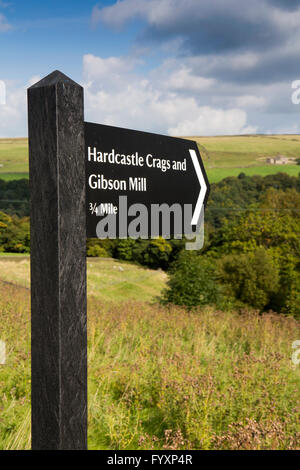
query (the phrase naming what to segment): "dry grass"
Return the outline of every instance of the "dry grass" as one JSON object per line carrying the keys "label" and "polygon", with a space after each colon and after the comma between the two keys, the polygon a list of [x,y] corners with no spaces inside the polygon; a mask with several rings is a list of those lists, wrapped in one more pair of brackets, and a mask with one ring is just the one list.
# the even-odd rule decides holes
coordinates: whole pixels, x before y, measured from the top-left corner
{"label": "dry grass", "polygon": [[[294,319],[272,314],[258,315],[252,312],[226,313],[209,309],[189,313],[179,308],[166,309],[156,305],[134,301],[123,303],[104,303],[94,298],[89,298],[88,307],[89,333],[89,448],[100,449],[299,449],[299,401],[300,367],[292,364],[292,342],[300,337],[299,324]],[[29,290],[1,285],[0,290],[0,338],[6,341],[8,349],[7,365],[0,367],[0,449],[21,449],[30,447],[30,397]]]}

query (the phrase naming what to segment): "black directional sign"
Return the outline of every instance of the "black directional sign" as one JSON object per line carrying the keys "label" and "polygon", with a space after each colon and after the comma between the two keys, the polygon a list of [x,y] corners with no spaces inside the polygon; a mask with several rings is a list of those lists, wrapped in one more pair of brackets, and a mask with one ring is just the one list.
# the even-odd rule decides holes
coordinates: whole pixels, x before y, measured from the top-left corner
{"label": "black directional sign", "polygon": [[[196,142],[184,139],[85,122],[86,182],[87,221],[87,237],[101,237],[105,226],[105,221],[114,221],[110,229],[109,237],[119,236],[124,239],[131,235],[127,230],[130,222],[141,217],[136,222],[144,223],[144,227],[139,227],[143,238],[149,238],[153,233],[165,237],[177,235],[193,231],[199,222],[201,211],[207,200],[209,189],[208,181]],[[160,212],[157,226],[153,228],[153,218]],[[170,227],[166,229],[166,219],[170,216]],[[96,231],[97,224],[102,221]]]}

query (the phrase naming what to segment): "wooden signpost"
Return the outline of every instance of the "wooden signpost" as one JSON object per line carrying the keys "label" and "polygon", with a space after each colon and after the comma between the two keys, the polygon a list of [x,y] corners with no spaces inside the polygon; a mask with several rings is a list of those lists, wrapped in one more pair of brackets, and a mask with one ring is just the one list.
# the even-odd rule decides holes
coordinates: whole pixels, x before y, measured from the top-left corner
{"label": "wooden signpost", "polygon": [[[93,124],[84,123],[83,88],[60,72],[56,71],[28,89],[29,152],[31,201],[31,265],[32,359],[32,448],[50,450],[77,449],[87,449],[87,333],[86,296],[86,236],[96,236],[97,220],[110,215],[117,217],[120,211],[119,196],[128,197],[129,203],[151,211],[151,205],[178,205],[177,209],[190,207],[188,227],[197,226],[209,189],[208,182],[196,143],[186,140]],[[175,230],[171,226],[170,233],[183,234],[184,224],[180,222]],[[155,230],[158,234],[165,235],[160,222]],[[97,206],[104,206],[104,213],[99,215]],[[130,236],[126,227],[124,238]]]}

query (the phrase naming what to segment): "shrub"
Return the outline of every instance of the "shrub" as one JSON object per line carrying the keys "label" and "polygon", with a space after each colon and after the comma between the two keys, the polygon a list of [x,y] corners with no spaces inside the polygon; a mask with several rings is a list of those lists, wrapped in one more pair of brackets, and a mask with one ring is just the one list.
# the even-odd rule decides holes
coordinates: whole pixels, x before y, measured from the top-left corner
{"label": "shrub", "polygon": [[108,257],[108,254],[104,248],[98,245],[91,245],[87,250],[87,256],[92,257]]}
{"label": "shrub", "polygon": [[273,295],[277,292],[279,284],[279,274],[278,269],[273,262],[271,257],[267,250],[263,248],[259,248],[255,252],[251,253],[236,255],[231,255],[225,258],[223,262],[223,279],[230,287],[230,291],[234,293],[235,297],[241,301],[260,310],[268,306]]}
{"label": "shrub", "polygon": [[128,238],[130,239],[121,239],[117,240],[116,248],[114,253],[116,258],[119,259],[128,261],[132,261],[133,259],[133,249],[136,243],[136,241],[132,239]]}
{"label": "shrub", "polygon": [[172,250],[172,246],[169,242],[162,238],[151,240],[151,242],[147,244],[146,249],[143,256],[144,263],[148,266],[153,269],[157,269],[159,268],[163,269],[167,269],[169,265],[169,261]]}
{"label": "shrub", "polygon": [[300,274],[299,270],[300,266],[295,258],[287,255],[282,259],[280,261],[280,288],[272,300],[271,308],[278,312],[282,312],[289,315],[292,315],[297,318],[300,318]]}
{"label": "shrub", "polygon": [[163,292],[162,303],[169,303],[191,307],[202,305],[217,303],[220,299],[220,289],[217,283],[216,269],[211,260],[198,255],[194,252],[183,251],[180,255],[177,261],[173,263],[168,283],[168,288]]}
{"label": "shrub", "polygon": [[15,216],[10,216],[0,211],[0,252],[27,253],[29,253],[30,249],[29,219],[25,217],[21,219]]}
{"label": "shrub", "polygon": [[109,257],[113,256],[113,253],[115,248],[115,244],[116,240],[102,239],[94,238],[91,238],[87,239],[87,256],[95,257],[100,256],[105,257]]}

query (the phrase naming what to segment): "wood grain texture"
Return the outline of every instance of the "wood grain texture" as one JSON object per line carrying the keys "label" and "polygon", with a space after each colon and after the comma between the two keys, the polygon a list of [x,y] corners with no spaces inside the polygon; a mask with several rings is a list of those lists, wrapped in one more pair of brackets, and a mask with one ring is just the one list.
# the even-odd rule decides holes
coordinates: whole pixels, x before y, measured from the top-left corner
{"label": "wood grain texture", "polygon": [[87,449],[87,343],[86,320],[86,234],[83,94],[83,88],[59,72],[55,72],[28,89],[30,184],[31,192],[31,299],[32,323],[32,449]]}

